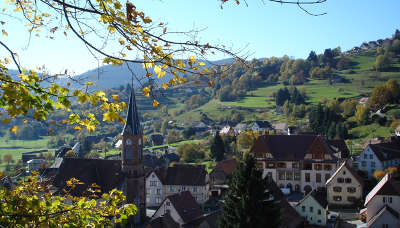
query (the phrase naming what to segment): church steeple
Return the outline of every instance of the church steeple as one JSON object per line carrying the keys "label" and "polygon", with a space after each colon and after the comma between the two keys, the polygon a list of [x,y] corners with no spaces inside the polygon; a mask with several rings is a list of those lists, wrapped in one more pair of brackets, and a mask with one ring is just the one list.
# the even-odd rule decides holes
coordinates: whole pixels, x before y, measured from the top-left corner
{"label": "church steeple", "polygon": [[127,113],[126,117],[126,121],[125,125],[121,134],[124,135],[122,134],[128,133],[132,135],[137,135],[141,134],[141,127],[138,112],[136,105],[136,101],[134,89],[132,88],[131,94],[129,100],[129,104]]}

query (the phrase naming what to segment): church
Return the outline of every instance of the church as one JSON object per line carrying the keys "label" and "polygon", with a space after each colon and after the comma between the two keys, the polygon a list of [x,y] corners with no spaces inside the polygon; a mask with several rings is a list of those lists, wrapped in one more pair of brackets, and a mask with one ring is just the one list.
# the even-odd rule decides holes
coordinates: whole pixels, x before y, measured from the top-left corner
{"label": "church", "polygon": [[146,219],[145,172],[142,160],[143,156],[143,131],[141,127],[136,102],[134,91],[132,90],[130,97],[126,118],[126,122],[121,133],[122,137],[122,143],[121,160],[92,159],[78,158],[64,158],[53,181],[53,185],[61,189],[66,187],[66,181],[72,178],[76,178],[85,183],[76,187],[72,193],[76,195],[82,194],[89,186],[96,182],[102,192],[107,192],[115,188],[121,190],[125,195],[128,203],[132,203],[136,205],[138,209],[137,213],[133,217],[130,225],[139,224],[143,224]]}

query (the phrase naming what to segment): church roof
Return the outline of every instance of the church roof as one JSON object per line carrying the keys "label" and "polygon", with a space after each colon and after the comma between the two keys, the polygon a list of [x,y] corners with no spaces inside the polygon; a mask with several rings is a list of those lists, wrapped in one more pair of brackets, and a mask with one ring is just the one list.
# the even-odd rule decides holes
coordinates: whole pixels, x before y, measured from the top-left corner
{"label": "church roof", "polygon": [[129,100],[129,104],[127,113],[126,118],[126,122],[122,132],[123,135],[125,133],[123,132],[128,132],[132,134],[133,135],[137,135],[141,133],[141,127],[138,112],[136,105],[136,101],[134,89],[132,89],[131,94]]}

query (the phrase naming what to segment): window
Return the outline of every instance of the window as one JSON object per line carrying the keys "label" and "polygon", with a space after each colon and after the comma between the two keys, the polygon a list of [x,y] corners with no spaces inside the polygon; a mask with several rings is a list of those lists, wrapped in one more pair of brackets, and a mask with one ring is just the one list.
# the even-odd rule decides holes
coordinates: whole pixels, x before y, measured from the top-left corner
{"label": "window", "polygon": [[321,215],[321,211],[322,210],[318,209],[318,215]]}
{"label": "window", "polygon": [[352,181],[352,179],[350,178],[346,178],[345,181],[347,183],[351,183]]}
{"label": "window", "polygon": [[286,180],[293,180],[293,173],[291,172],[286,172]]}
{"label": "window", "polygon": [[330,165],[324,165],[324,170],[330,171],[331,169],[332,171],[332,166]]}
{"label": "window", "polygon": [[169,189],[171,191],[175,191],[175,188],[171,186]]}
{"label": "window", "polygon": [[347,190],[347,192],[352,193],[356,192],[356,188],[354,187],[348,187]]}
{"label": "window", "polygon": [[193,192],[197,192],[197,188],[195,187],[193,187]]}
{"label": "window", "polygon": [[150,203],[150,198],[148,196],[146,199],[147,204],[148,203]]}
{"label": "window", "polygon": [[366,167],[366,161],[362,161],[362,167]]}
{"label": "window", "polygon": [[343,175],[346,175],[346,171],[343,171]]}
{"label": "window", "polygon": [[384,197],[382,199],[384,204],[385,202],[386,204],[386,197]]}
{"label": "window", "polygon": [[330,174],[325,174],[325,182],[330,178]]}
{"label": "window", "polygon": [[277,164],[278,168],[286,168],[286,163],[281,162]]}
{"label": "window", "polygon": [[161,198],[160,197],[156,197],[156,203],[161,203]]}
{"label": "window", "polygon": [[322,170],[322,165],[320,164],[315,164],[314,167],[315,170]]}
{"label": "window", "polygon": [[157,181],[150,181],[150,186],[157,186]]}
{"label": "window", "polygon": [[392,197],[389,197],[389,203],[392,203]]}
{"label": "window", "polygon": [[275,167],[274,166],[274,163],[268,163],[268,167],[271,168]]}
{"label": "window", "polygon": [[279,180],[284,180],[285,178],[285,172],[280,172],[278,173],[279,177]]}
{"label": "window", "polygon": [[321,223],[321,220],[318,220],[318,223]]}
{"label": "window", "polygon": [[303,169],[306,170],[312,170],[312,164],[308,163],[306,163],[303,165]]}
{"label": "window", "polygon": [[341,201],[342,199],[342,197],[340,196],[334,196],[333,199],[335,201]]}
{"label": "window", "polygon": [[372,161],[371,163],[371,167],[374,168],[375,168],[375,162]]}
{"label": "window", "polygon": [[334,186],[336,187],[333,187],[333,191],[336,192],[341,192],[342,188],[338,186]]}
{"label": "window", "polygon": [[371,153],[369,156],[370,159],[373,159],[373,155]]}
{"label": "window", "polygon": [[292,168],[299,168],[299,167],[298,163],[292,163]]}
{"label": "window", "polygon": [[366,154],[364,154],[364,159],[368,159],[368,155]]}
{"label": "window", "polygon": [[382,224],[382,228],[389,228],[388,224]]}
{"label": "window", "polygon": [[310,182],[310,173],[305,173],[305,182]]}
{"label": "window", "polygon": [[313,212],[313,207],[310,207],[309,210],[311,212]]}
{"label": "window", "polygon": [[338,178],[337,182],[339,183],[343,183],[344,181],[344,179],[342,178]]}
{"label": "window", "polygon": [[302,212],[305,212],[305,206],[302,206]]}
{"label": "window", "polygon": [[295,172],[294,175],[294,180],[300,180],[300,173],[299,172]]}
{"label": "window", "polygon": [[157,195],[161,195],[161,189],[157,189]]}
{"label": "window", "polygon": [[318,173],[316,175],[316,182],[319,183],[321,182],[321,175],[322,174]]}
{"label": "window", "polygon": [[182,186],[182,191],[186,191],[186,187],[184,186]]}
{"label": "window", "polygon": [[352,196],[348,196],[350,197],[347,197],[347,200],[350,202],[355,202],[356,200],[356,198]]}
{"label": "window", "polygon": [[146,189],[146,194],[149,195],[150,193],[150,189]]}
{"label": "window", "polygon": [[170,202],[168,200],[166,203],[166,206],[170,206]]}

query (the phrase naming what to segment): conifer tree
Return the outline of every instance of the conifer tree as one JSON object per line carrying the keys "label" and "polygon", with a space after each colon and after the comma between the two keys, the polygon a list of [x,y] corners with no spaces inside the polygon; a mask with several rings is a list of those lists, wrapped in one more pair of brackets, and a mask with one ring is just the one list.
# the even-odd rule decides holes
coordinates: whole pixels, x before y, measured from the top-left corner
{"label": "conifer tree", "polygon": [[225,146],[223,141],[219,133],[219,131],[217,131],[215,136],[212,142],[210,149],[210,156],[217,161],[220,161],[224,159],[225,153]]}
{"label": "conifer tree", "polygon": [[243,161],[240,162],[237,168],[234,172],[231,180],[229,184],[229,188],[224,198],[224,203],[222,213],[219,222],[219,227],[226,228],[243,228],[247,227],[258,228],[270,227],[271,228],[280,227],[280,207],[278,202],[271,197],[271,181],[266,178],[262,178],[262,170],[257,169],[255,159],[252,155],[246,154]]}

